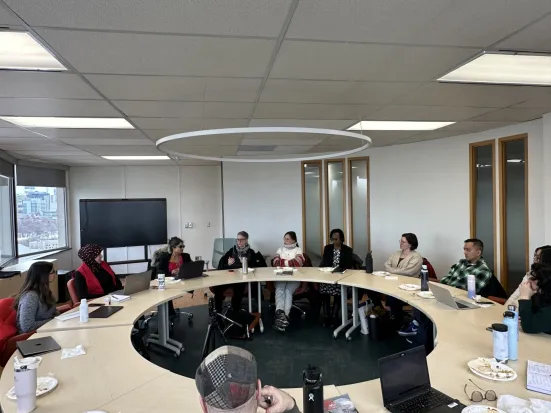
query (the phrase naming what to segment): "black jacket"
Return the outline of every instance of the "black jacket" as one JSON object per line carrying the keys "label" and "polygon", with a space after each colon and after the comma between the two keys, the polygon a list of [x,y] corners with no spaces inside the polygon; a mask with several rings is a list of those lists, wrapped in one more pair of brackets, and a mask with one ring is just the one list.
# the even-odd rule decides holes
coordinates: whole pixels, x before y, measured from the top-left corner
{"label": "black jacket", "polygon": [[[169,272],[169,264],[171,256],[171,253],[167,252],[165,252],[160,255],[158,263],[156,266],[157,268],[157,272],[161,272],[162,274],[164,271],[165,276],[172,276]],[[188,263],[192,261],[190,255],[186,253],[182,253],[182,263]]]}
{"label": "black jacket", "polygon": [[[341,247],[340,261],[339,266],[345,269],[350,269],[354,268],[353,249],[346,245],[342,244]],[[334,245],[330,244],[325,246],[321,262],[320,263],[320,267],[333,267],[333,259]]]}
{"label": "black jacket", "polygon": [[[240,269],[242,266],[236,247],[234,246],[220,259],[218,267],[219,270],[228,269]],[[260,252],[256,253],[253,249],[249,248],[246,255],[248,262],[248,267],[251,268],[268,267],[263,257]],[[228,262],[229,258],[233,257],[235,261],[231,266]]]}

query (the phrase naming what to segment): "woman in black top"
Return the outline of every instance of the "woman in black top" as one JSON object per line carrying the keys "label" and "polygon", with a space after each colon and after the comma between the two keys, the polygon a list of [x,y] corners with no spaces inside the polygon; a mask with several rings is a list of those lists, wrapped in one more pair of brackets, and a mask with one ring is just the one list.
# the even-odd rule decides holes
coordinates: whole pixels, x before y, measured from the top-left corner
{"label": "woman in black top", "polygon": [[167,252],[161,253],[157,266],[157,272],[165,273],[165,276],[178,276],[179,270],[182,264],[192,262],[191,258],[189,254],[183,252],[185,247],[183,240],[177,237],[173,237],[169,240]]}
{"label": "woman in black top", "polygon": [[83,261],[82,265],[78,268],[75,274],[75,287],[78,299],[91,299],[103,296],[115,291],[122,289],[122,284],[109,265],[103,260],[102,253],[103,249],[100,245],[88,244],[79,250],[78,254],[79,258]]}
{"label": "woman in black top", "polygon": [[[352,269],[354,265],[353,252],[352,248],[344,244],[345,240],[344,234],[341,229],[333,229],[330,234],[330,238],[331,244],[325,246],[321,262],[319,267],[339,267],[345,269]],[[340,296],[341,292],[340,286],[336,284],[325,284],[321,283],[319,287],[319,291],[321,295],[325,315],[324,320],[324,324],[328,326],[334,324],[330,313],[332,313],[330,303],[331,296]]]}

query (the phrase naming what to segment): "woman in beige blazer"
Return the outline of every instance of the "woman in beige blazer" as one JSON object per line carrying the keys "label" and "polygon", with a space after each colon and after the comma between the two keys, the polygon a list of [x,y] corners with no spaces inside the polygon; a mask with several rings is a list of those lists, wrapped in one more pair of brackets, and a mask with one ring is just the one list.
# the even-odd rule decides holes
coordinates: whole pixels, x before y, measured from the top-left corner
{"label": "woman in beige blazer", "polygon": [[411,233],[403,233],[400,242],[400,250],[391,255],[384,265],[384,270],[393,274],[419,277],[423,261],[422,256],[416,250],[418,246],[418,240],[415,234]]}

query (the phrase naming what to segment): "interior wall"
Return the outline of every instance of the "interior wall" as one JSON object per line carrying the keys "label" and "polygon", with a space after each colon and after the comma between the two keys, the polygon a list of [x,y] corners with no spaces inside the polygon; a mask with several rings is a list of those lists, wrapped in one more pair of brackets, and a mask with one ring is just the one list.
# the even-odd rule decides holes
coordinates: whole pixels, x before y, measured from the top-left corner
{"label": "interior wall", "polygon": [[[77,254],[80,244],[80,228],[79,199],[130,198],[167,198],[167,215],[168,237],[177,236],[185,240],[185,251],[194,258],[199,255],[205,260],[212,260],[213,239],[222,235],[221,194],[221,183],[220,166],[123,166],[119,167],[72,167],[69,174],[69,201],[73,256],[72,262],[74,268],[80,264]],[[108,249],[108,261],[114,261],[143,258],[143,247]],[[115,272],[122,274],[143,271],[144,264],[114,266]],[[193,222],[193,228],[185,228],[185,222]],[[152,254],[156,246],[149,248],[149,254]]]}
{"label": "interior wall", "polygon": [[302,201],[300,171],[300,162],[274,163],[244,163],[224,162],[223,166],[224,184],[224,215],[225,233],[227,237],[235,237],[238,231],[244,230],[249,233],[251,247],[256,250],[260,250],[264,255],[274,256],[278,248],[282,245],[285,232],[294,230],[300,243],[302,239]]}

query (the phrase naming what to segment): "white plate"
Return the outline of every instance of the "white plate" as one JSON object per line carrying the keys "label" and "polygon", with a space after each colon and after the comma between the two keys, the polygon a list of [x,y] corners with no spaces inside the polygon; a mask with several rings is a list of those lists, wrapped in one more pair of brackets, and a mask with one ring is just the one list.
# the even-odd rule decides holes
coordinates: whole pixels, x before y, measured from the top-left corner
{"label": "white plate", "polygon": [[510,367],[504,364],[500,364],[493,358],[479,358],[472,360],[467,363],[470,370],[475,374],[481,377],[492,380],[505,382],[506,381],[513,381],[517,379],[517,373]]}
{"label": "white plate", "polygon": [[467,407],[462,410],[462,413],[507,413],[502,410],[490,406],[480,405],[472,405]]}
{"label": "white plate", "polygon": [[422,298],[427,299],[433,299],[435,298],[433,293],[430,291],[420,291],[415,294]]}
{"label": "white plate", "polygon": [[381,276],[381,277],[389,275],[391,273],[384,271],[374,271],[372,274],[376,276]]}
{"label": "white plate", "polygon": [[168,282],[174,281],[175,279],[176,278],[171,276],[169,277],[165,277],[165,281]]}
{"label": "white plate", "polygon": [[[53,377],[37,377],[37,384],[36,397],[41,396],[50,392],[57,387],[58,383],[57,379]],[[10,399],[15,400],[17,399],[15,393],[15,387],[12,387],[6,395]]]}
{"label": "white plate", "polygon": [[398,287],[401,289],[409,291],[414,291],[419,290],[421,289],[420,285],[414,284],[402,284]]}

